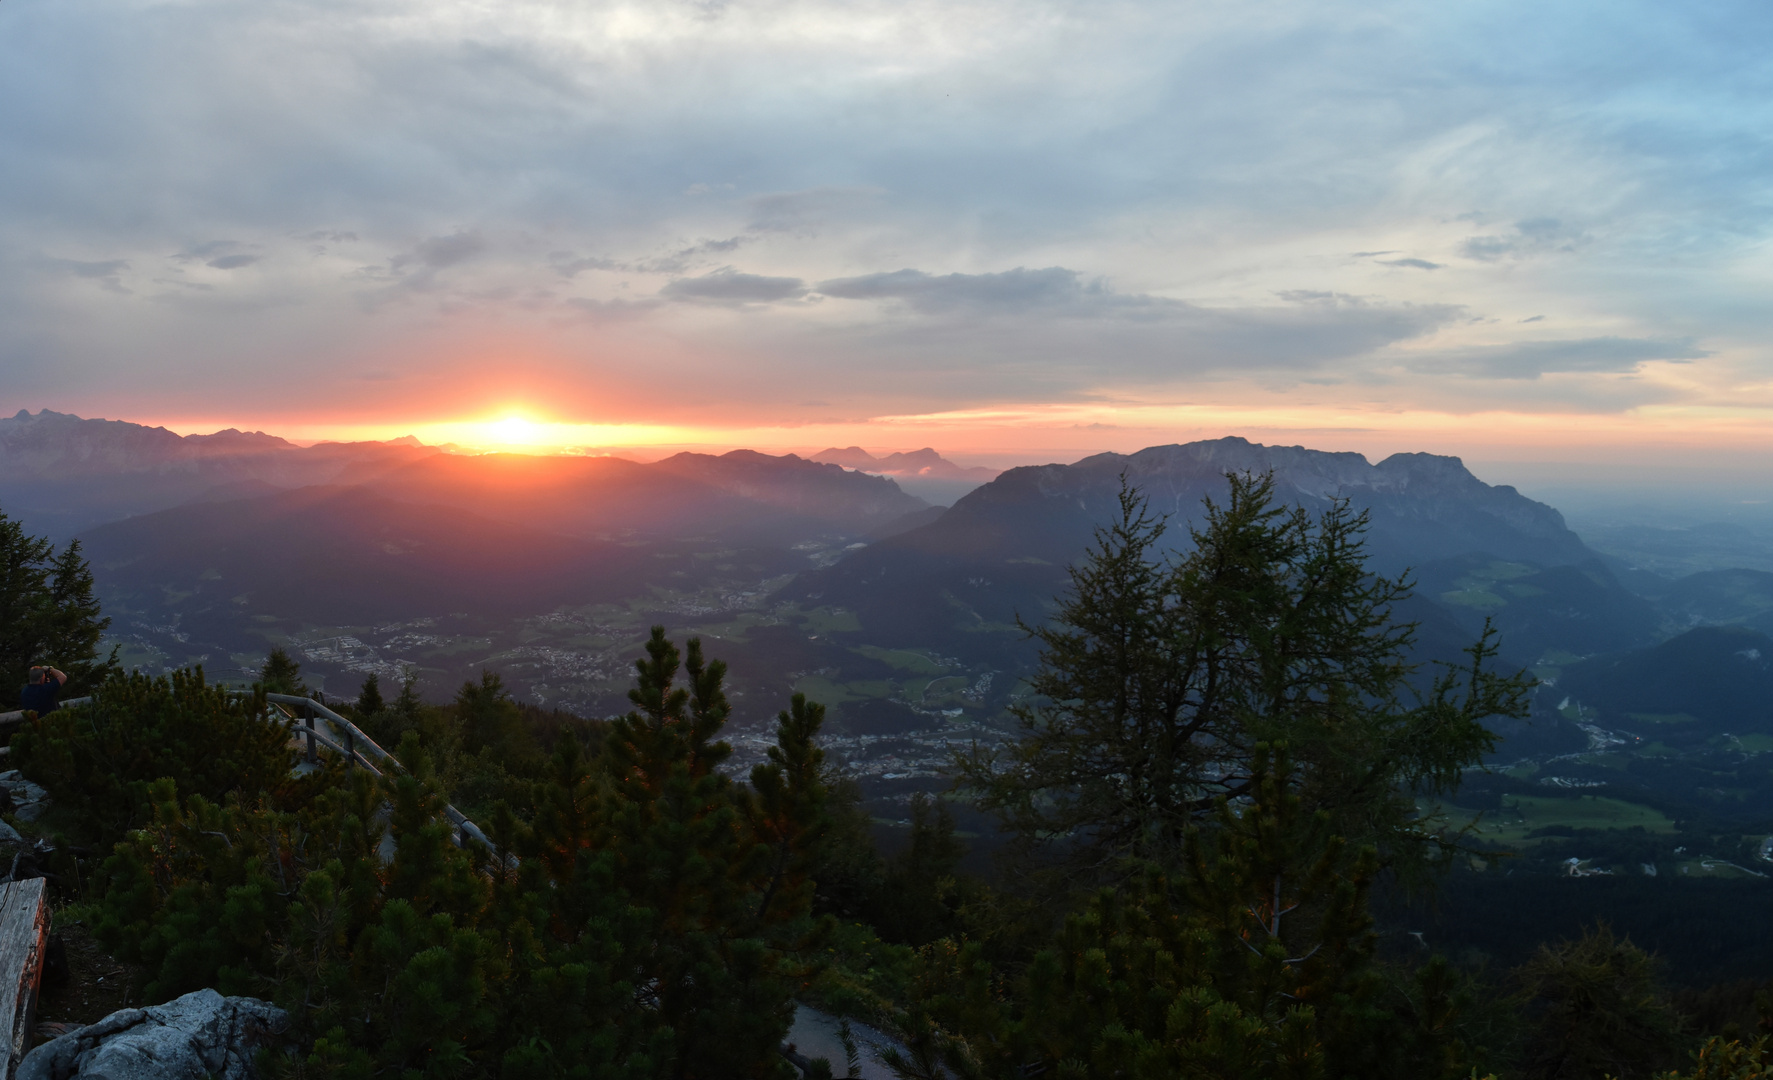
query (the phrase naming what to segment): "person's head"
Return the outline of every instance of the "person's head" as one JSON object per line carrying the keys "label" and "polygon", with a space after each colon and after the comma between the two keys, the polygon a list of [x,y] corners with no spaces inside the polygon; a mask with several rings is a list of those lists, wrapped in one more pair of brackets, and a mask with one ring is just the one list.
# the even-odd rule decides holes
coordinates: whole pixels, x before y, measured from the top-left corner
{"label": "person's head", "polygon": [[48,678],[48,668],[39,666],[34,666],[29,669],[28,677],[31,684],[41,684]]}

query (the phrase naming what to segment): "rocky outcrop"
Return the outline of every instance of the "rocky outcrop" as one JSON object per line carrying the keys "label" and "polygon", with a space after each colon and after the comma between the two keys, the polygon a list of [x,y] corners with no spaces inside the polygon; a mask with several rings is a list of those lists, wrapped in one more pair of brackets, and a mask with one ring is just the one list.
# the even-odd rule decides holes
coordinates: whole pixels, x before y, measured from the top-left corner
{"label": "rocky outcrop", "polygon": [[224,997],[212,989],[204,989],[159,1006],[119,1010],[100,1021],[69,1032],[30,1051],[14,1073],[16,1080],[74,1080],[78,1078],[113,1080],[249,1080],[254,1076],[253,1059],[258,1049],[287,1030],[289,1021],[284,1011],[255,998]]}
{"label": "rocky outcrop", "polygon": [[[48,807],[48,793],[44,788],[26,779],[16,770],[0,771],[0,811],[13,813],[19,821],[34,822]],[[0,836],[6,839],[16,839],[16,833],[11,837]]]}

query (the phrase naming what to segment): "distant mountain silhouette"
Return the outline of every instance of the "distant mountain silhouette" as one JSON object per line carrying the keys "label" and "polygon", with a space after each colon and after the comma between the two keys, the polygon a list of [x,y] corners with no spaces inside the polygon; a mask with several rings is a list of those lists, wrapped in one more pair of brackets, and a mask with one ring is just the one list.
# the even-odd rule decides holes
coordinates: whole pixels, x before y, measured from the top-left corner
{"label": "distant mountain silhouette", "polygon": [[810,457],[815,461],[836,464],[853,470],[897,476],[920,476],[938,479],[971,480],[986,482],[996,477],[1002,471],[983,467],[963,467],[947,460],[931,447],[909,452],[896,452],[878,458],[858,446],[845,448],[828,448]]}
{"label": "distant mountain silhouette", "polygon": [[1203,497],[1223,498],[1226,472],[1274,470],[1279,498],[1319,510],[1339,496],[1370,515],[1369,565],[1384,573],[1478,552],[1543,568],[1581,563],[1594,557],[1554,510],[1507,487],[1484,484],[1455,458],[1399,453],[1374,466],[1357,454],[1262,446],[1237,437],[1086,458],[1076,464],[1015,468],[971,493],[930,524],[885,539],[824,570],[803,575],[783,593],[789,598],[852,609],[864,627],[858,638],[889,646],[938,637],[946,648],[984,648],[987,639],[1013,641],[1015,617],[1039,621],[1066,583],[1065,568],[1085,551],[1097,527],[1113,519],[1122,474],[1148,496],[1155,511],[1173,515],[1169,543],[1186,544],[1188,524],[1200,520]]}
{"label": "distant mountain silhouette", "polygon": [[901,491],[890,481],[800,459],[737,451],[722,457],[685,453],[650,465],[612,457],[435,454],[392,469],[368,466],[359,480],[354,469],[340,477],[398,500],[459,506],[485,516],[570,535],[588,537],[681,537],[715,535],[740,543],[788,544],[828,534],[859,535],[928,505]]}
{"label": "distant mountain silhouette", "polygon": [[439,451],[411,443],[332,443],[303,448],[264,433],[228,429],[207,435],[180,436],[166,429],[121,421],[86,419],[45,409],[34,415],[24,410],[0,421],[0,509],[27,522],[33,529],[63,538],[102,522],[155,511],[244,483],[289,488],[334,482],[349,467],[360,476]]}
{"label": "distant mountain silhouette", "polygon": [[1773,732],[1773,637],[1744,627],[1700,627],[1649,648],[1596,657],[1565,669],[1556,686],[1540,696],[1543,702],[1579,704],[1592,712],[1603,726],[1631,731],[1645,738],[1680,746],[1726,733]]}
{"label": "distant mountain silhouette", "polygon": [[742,543],[788,544],[823,535],[861,536],[929,505],[885,479],[791,456],[776,457],[746,450],[723,455],[683,454],[647,466],[623,459],[501,454],[475,456],[446,453],[407,437],[387,443],[324,443],[302,448],[274,436],[231,429],[194,437],[123,421],[91,420],[47,410],[0,419],[0,508],[42,532],[65,538],[97,524],[189,503],[321,485],[360,486],[393,500],[453,506],[537,530],[585,537],[718,535]]}
{"label": "distant mountain silhouette", "polygon": [[807,518],[829,522],[852,532],[863,533],[928,507],[924,501],[900,490],[890,479],[847,472],[839,466],[802,459],[794,455],[772,456],[749,450],[738,450],[718,456],[684,452],[655,463],[648,468],[694,479],[755,502]]}

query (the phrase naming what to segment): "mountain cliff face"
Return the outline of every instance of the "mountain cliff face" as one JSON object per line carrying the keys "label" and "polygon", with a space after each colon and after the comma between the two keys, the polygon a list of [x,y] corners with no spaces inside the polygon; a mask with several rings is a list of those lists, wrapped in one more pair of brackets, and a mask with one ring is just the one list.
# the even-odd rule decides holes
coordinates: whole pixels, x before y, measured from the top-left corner
{"label": "mountain cliff face", "polygon": [[[1148,497],[1156,511],[1170,515],[1178,526],[1201,519],[1203,498],[1223,498],[1226,473],[1273,471],[1280,499],[1318,509],[1341,497],[1373,519],[1368,549],[1377,567],[1391,569],[1475,551],[1552,565],[1593,557],[1554,509],[1526,498],[1510,487],[1487,485],[1471,474],[1457,458],[1399,453],[1374,466],[1359,454],[1322,452],[1298,447],[1269,447],[1234,438],[1149,448],[1131,455],[1101,454],[1073,464],[1015,468],[962,500],[918,541],[941,546],[946,541],[984,553],[999,545],[1028,547],[1027,555],[1064,558],[1114,513],[1122,474]],[[1171,541],[1185,542],[1185,530],[1178,529]]]}
{"label": "mountain cliff face", "polygon": [[1122,475],[1173,521],[1167,543],[1187,545],[1187,525],[1201,520],[1204,498],[1224,498],[1227,472],[1274,472],[1279,499],[1318,511],[1340,497],[1370,516],[1369,565],[1383,573],[1474,554],[1551,568],[1594,558],[1556,511],[1507,487],[1484,484],[1455,458],[1399,453],[1374,466],[1358,454],[1263,446],[1237,437],[1086,458],[1074,464],[1014,468],[962,499],[936,521],[881,541],[818,573],[805,575],[785,594],[790,598],[854,610],[868,638],[882,644],[911,635],[918,626],[942,625],[949,648],[978,647],[984,637],[1013,637],[1015,619],[1043,619],[1053,596],[1065,588],[1065,568],[1084,553],[1096,528],[1114,518]]}

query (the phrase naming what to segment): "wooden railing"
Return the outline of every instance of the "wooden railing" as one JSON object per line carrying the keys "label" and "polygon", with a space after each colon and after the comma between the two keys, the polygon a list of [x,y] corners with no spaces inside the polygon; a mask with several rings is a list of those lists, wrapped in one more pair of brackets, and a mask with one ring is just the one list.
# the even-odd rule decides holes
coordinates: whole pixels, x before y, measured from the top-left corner
{"label": "wooden railing", "polygon": [[[293,737],[307,744],[307,760],[311,763],[317,760],[317,747],[323,746],[345,758],[350,767],[364,767],[380,777],[389,770],[406,771],[399,761],[349,720],[319,701],[299,695],[267,694],[266,698],[291,728]],[[443,812],[455,831],[452,838],[459,847],[469,837],[496,855],[501,853],[479,827],[452,805],[446,805]],[[0,735],[8,735],[24,723],[25,711],[0,712]],[[86,696],[61,702],[59,708],[68,708],[88,704],[94,699]],[[11,747],[0,747],[0,761],[4,761]],[[330,734],[316,726],[318,721],[330,728]]]}
{"label": "wooden railing", "polygon": [[[317,700],[296,695],[266,694],[267,700],[285,714],[296,740],[307,742],[307,761],[316,761],[316,745],[323,745],[344,757],[351,767],[363,766],[379,777],[388,769],[406,771],[399,761],[350,721]],[[446,804],[443,812],[457,832],[455,842],[462,847],[465,838],[472,838],[497,856],[500,852],[481,829],[451,804]],[[334,729],[331,737],[321,732],[315,725],[318,719]]]}
{"label": "wooden railing", "polygon": [[[0,1080],[9,1080],[28,1047],[51,917],[44,878],[0,882]],[[316,763],[320,746],[343,756],[351,768],[365,768],[378,777],[403,768],[399,761],[347,719],[317,700],[294,695],[266,694],[269,706],[288,726],[295,741],[305,741],[307,762]],[[452,826],[452,840],[460,847],[469,839],[477,841],[509,868],[516,859],[499,851],[480,828],[450,804],[442,811]],[[0,712],[0,736],[8,735],[24,724],[25,711]],[[91,696],[61,701],[60,709],[91,704]],[[10,746],[0,748],[0,763],[9,752]]]}

